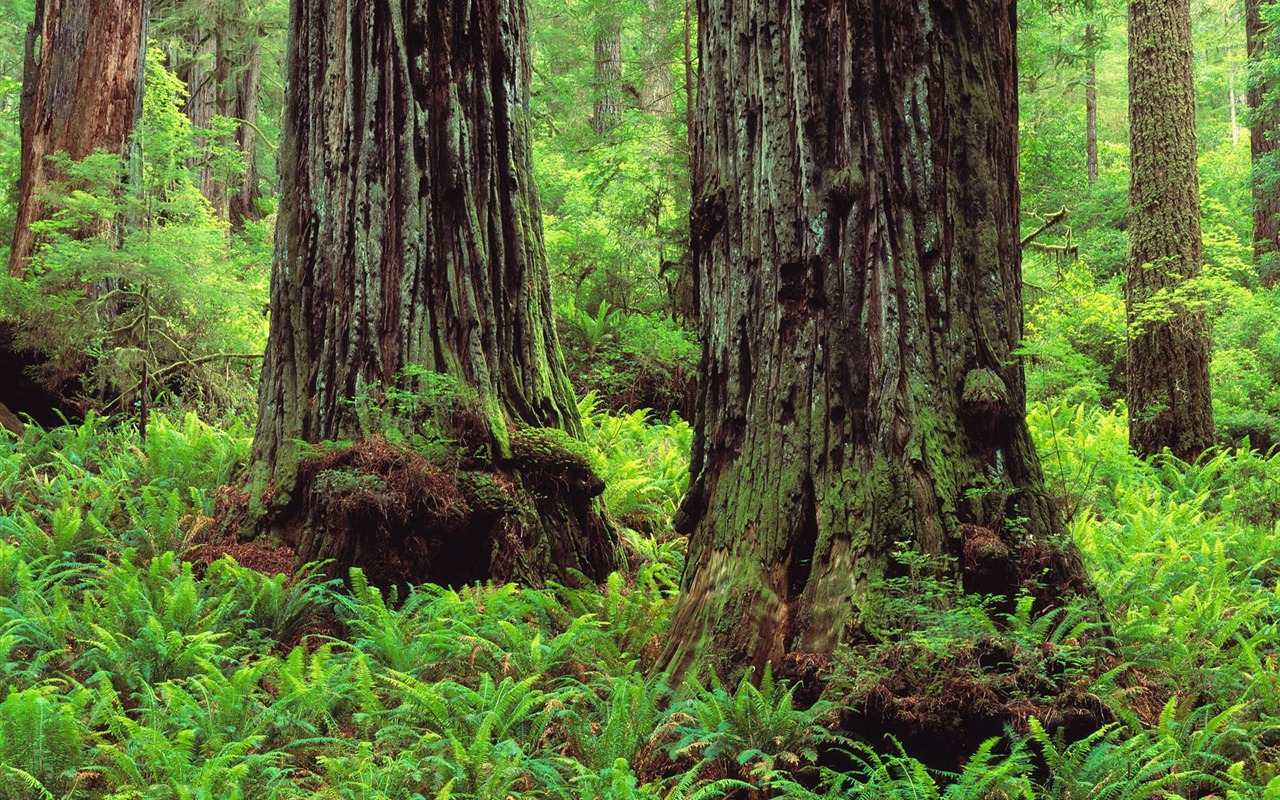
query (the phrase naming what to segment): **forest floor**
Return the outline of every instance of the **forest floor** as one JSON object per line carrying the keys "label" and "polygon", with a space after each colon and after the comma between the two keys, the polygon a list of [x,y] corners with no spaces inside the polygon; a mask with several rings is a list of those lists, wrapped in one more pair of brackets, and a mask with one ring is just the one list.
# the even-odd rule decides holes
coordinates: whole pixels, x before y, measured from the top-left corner
{"label": "forest floor", "polygon": [[[345,583],[324,580],[313,567],[293,572],[291,554],[227,541],[208,545],[217,491],[244,467],[251,433],[242,422],[156,416],[144,446],[132,428],[100,420],[0,438],[0,671],[8,691],[0,706],[0,798],[627,798],[1048,797],[1053,798],[1280,797],[1280,536],[1280,460],[1248,451],[1222,451],[1196,465],[1135,460],[1127,451],[1123,415],[1066,406],[1033,408],[1031,416],[1050,481],[1099,587],[1114,629],[1108,638],[1081,606],[1040,615],[1025,598],[1001,616],[918,570],[886,588],[886,613],[899,621],[895,641],[879,650],[842,653],[823,666],[821,698],[767,674],[733,685],[668,686],[651,672],[665,637],[683,563],[684,540],[663,531],[687,479],[688,424],[600,411],[586,401],[588,439],[599,452],[611,511],[625,523],[630,566],[593,590],[492,585],[379,591],[355,571]],[[984,699],[1026,710],[1006,728],[963,743],[966,754],[951,771],[934,771],[940,744],[914,737],[860,739],[849,732],[889,706],[964,716]],[[1067,735],[1048,694],[1066,691],[1110,721]],[[955,703],[962,682],[972,702]]]}

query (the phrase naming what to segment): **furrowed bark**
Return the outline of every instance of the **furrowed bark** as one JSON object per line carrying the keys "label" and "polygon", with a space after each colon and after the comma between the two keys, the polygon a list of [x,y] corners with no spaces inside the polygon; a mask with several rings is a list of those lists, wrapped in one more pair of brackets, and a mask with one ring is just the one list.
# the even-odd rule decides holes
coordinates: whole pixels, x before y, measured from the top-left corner
{"label": "furrowed bark", "polygon": [[[539,209],[531,169],[527,97],[529,77],[528,26],[523,0],[451,0],[384,5],[302,0],[292,10],[287,101],[281,159],[283,184],[272,285],[272,312],[250,486],[261,531],[296,544],[308,536],[299,477],[300,441],[360,440],[378,432],[364,425],[351,399],[381,394],[381,387],[422,388],[400,374],[408,365],[451,375],[475,390],[486,429],[483,444],[495,466],[507,470],[536,513],[509,520],[505,539],[491,541],[491,577],[532,581],[570,579],[573,569],[599,579],[618,564],[614,532],[601,519],[591,496],[598,488],[532,486],[532,478],[514,456],[507,425],[581,430],[553,326]],[[312,557],[330,554],[324,542],[314,542]]]}
{"label": "furrowed bark", "polygon": [[61,151],[80,161],[100,148],[123,155],[139,115],[148,3],[135,0],[37,0],[35,21],[28,32],[20,113],[22,148],[14,237],[8,266],[10,275],[21,278],[38,242],[30,226],[49,213],[41,198],[49,184],[61,178],[45,159]]}
{"label": "furrowed bark", "polygon": [[[1023,370],[1014,352],[1022,333],[1018,214],[1014,9],[1011,0],[984,0],[960,4],[867,0],[828,3],[699,1],[699,54],[702,67],[694,132],[694,244],[703,359],[690,489],[676,522],[691,534],[687,567],[664,666],[677,676],[710,668],[725,676],[802,654],[830,654],[839,644],[879,635],[865,624],[865,610],[897,567],[894,552],[909,550],[949,563],[968,591],[1015,594],[1049,571],[1039,592],[1046,603],[1089,588],[1077,555],[1060,537],[1061,521],[1044,493],[1041,469],[1026,425]],[[968,539],[988,535],[1007,544],[1008,560],[961,574]]]}
{"label": "furrowed bark", "polygon": [[1125,303],[1130,328],[1127,367],[1130,443],[1134,452],[1147,457],[1168,448],[1180,459],[1193,460],[1214,443],[1214,435],[1209,380],[1209,340],[1203,314],[1190,308],[1175,294],[1199,273],[1202,261],[1189,0],[1132,0],[1129,7],[1130,43],[1130,126],[1131,156],[1129,246]]}

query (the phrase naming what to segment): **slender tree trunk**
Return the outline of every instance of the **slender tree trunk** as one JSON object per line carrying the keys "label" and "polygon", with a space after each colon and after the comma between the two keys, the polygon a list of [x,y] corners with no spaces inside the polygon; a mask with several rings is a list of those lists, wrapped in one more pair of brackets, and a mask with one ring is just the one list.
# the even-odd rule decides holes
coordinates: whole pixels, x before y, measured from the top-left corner
{"label": "slender tree trunk", "polygon": [[622,42],[621,29],[622,17],[612,3],[603,3],[597,13],[594,47],[595,54],[593,88],[594,97],[592,125],[596,135],[604,135],[616,126],[621,115],[622,65]]}
{"label": "slender tree trunk", "polygon": [[61,178],[45,159],[54,153],[65,152],[74,160],[82,160],[99,148],[123,154],[139,114],[147,3],[136,0],[37,0],[35,21],[28,32],[21,111],[22,155],[14,238],[9,261],[9,274],[21,278],[37,244],[31,226],[47,213],[39,197],[50,183]]}
{"label": "slender tree trunk", "polygon": [[1090,186],[1097,182],[1099,175],[1097,125],[1097,89],[1096,56],[1093,51],[1095,34],[1095,27],[1091,24],[1086,27],[1086,44],[1091,49],[1088,57],[1085,90],[1086,112],[1086,145],[1087,179]]}
{"label": "slender tree trunk", "polygon": [[1200,271],[1202,251],[1195,132],[1195,113],[1189,0],[1131,0],[1129,8],[1130,56],[1129,61],[1131,152],[1130,215],[1126,302],[1130,328],[1127,366],[1131,448],[1141,456],[1157,454],[1167,447],[1179,458],[1191,460],[1213,444],[1213,425],[1209,383],[1209,344],[1204,316],[1181,305],[1173,294]]}
{"label": "slender tree trunk", "polygon": [[1235,76],[1233,71],[1228,75],[1228,97],[1229,119],[1229,129],[1230,139],[1233,147],[1238,145],[1241,133],[1237,111],[1237,106],[1238,100],[1235,85]]}
{"label": "slender tree trunk", "polygon": [[830,654],[841,642],[883,634],[869,614],[902,549],[953,564],[967,591],[1013,594],[1038,582],[1046,602],[1089,586],[1077,556],[1052,544],[1062,525],[1043,489],[1041,469],[1025,421],[1024,377],[1015,350],[1022,334],[1017,181],[1015,18],[1012,0],[922,4],[900,0],[854,0],[838,3],[699,0],[700,80],[694,133],[692,226],[703,355],[690,488],[675,524],[691,534],[687,567],[664,663],[676,676],[708,666],[726,674],[807,654]]}
{"label": "slender tree trunk", "polygon": [[[1259,78],[1253,78],[1248,88],[1249,122],[1253,171],[1253,240],[1254,262],[1262,283],[1267,288],[1273,287],[1280,278],[1280,194],[1274,174],[1279,166],[1274,155],[1280,145],[1280,123],[1274,109],[1264,102],[1265,93],[1273,87]],[[1275,55],[1274,32],[1263,22],[1260,11],[1271,4],[1271,0],[1246,0],[1246,25],[1248,56],[1251,63],[1258,64],[1264,55]]]}
{"label": "slender tree trunk", "polygon": [[[618,564],[615,536],[590,498],[601,488],[592,476],[560,468],[573,459],[530,456],[528,425],[577,433],[581,426],[552,323],[549,280],[530,159],[528,22],[523,0],[445,0],[384,6],[345,0],[324,3],[302,0],[293,3],[282,155],[282,190],[272,285],[271,320],[252,461],[251,490],[261,529],[299,548],[300,559],[334,557],[340,567],[358,563],[389,581],[571,580],[574,569],[599,580]],[[388,387],[429,392],[430,384],[403,372],[407,366],[448,374],[474,392],[474,407],[449,435],[466,443],[469,458],[491,464],[500,486],[489,494],[513,493],[512,509],[480,538],[466,542],[478,573],[442,574],[425,526],[410,520],[401,530],[356,529],[303,508],[320,490],[300,479],[301,442],[363,440],[379,432],[361,414],[357,397],[384,397]],[[412,432],[414,420],[398,420]]]}

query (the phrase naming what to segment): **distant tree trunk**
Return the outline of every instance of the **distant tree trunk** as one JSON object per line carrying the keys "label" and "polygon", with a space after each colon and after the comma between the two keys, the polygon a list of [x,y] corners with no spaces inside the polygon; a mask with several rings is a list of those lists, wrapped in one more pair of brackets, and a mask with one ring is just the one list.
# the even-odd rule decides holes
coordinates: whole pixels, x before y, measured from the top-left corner
{"label": "distant tree trunk", "polygon": [[1129,7],[1130,47],[1129,61],[1131,154],[1129,245],[1125,302],[1130,326],[1127,371],[1131,447],[1142,456],[1157,454],[1167,447],[1178,457],[1190,461],[1214,443],[1209,380],[1209,344],[1204,315],[1181,306],[1169,294],[1199,274],[1202,261],[1189,0],[1132,0]]}
{"label": "distant tree trunk", "polygon": [[896,575],[895,550],[930,556],[969,591],[1013,595],[1026,586],[1048,603],[1089,586],[1076,553],[1058,549],[1061,520],[1044,492],[1041,468],[1026,424],[1023,370],[1014,352],[1022,335],[1017,178],[1017,93],[1013,0],[923,4],[901,0],[854,0],[829,4],[699,0],[700,79],[693,144],[694,199],[692,224],[703,357],[689,492],[676,519],[677,529],[691,533],[688,562],[663,665],[678,676],[707,665],[730,677],[742,668],[832,651],[843,642],[880,634],[867,621],[886,577]]}
{"label": "distant tree trunk", "polygon": [[694,0],[686,0],[684,14],[684,60],[686,112],[687,129],[689,136],[693,136],[694,126],[695,104],[695,59],[693,49],[694,27],[695,21]]}
{"label": "distant tree trunk", "polygon": [[670,113],[674,107],[673,59],[671,49],[672,40],[671,33],[673,18],[671,11],[671,0],[646,0],[644,19],[647,43],[644,70],[644,83],[641,90],[641,105],[643,109],[652,113],[663,114]]}
{"label": "distant tree trunk", "polygon": [[259,219],[262,215],[257,204],[260,196],[257,163],[257,115],[259,86],[261,74],[262,44],[260,37],[249,45],[245,58],[245,62],[234,79],[233,101],[228,109],[228,116],[241,121],[237,127],[236,143],[245,161],[245,171],[239,183],[229,200],[229,221],[233,230],[241,230],[247,222]]}
{"label": "distant tree trunk", "polygon": [[[300,559],[334,557],[340,567],[358,564],[390,581],[571,580],[575,570],[599,580],[619,564],[615,533],[597,513],[598,477],[555,470],[569,460],[522,458],[521,444],[533,436],[522,425],[579,433],[580,423],[553,326],[548,275],[530,157],[528,21],[523,0],[450,0],[397,4],[300,0],[292,9],[282,156],[282,187],[272,284],[271,317],[250,483],[260,530],[299,548]],[[312,489],[300,482],[301,442],[366,439],[375,434],[352,399],[385,396],[388,387],[424,390],[430,387],[402,374],[407,366],[448,374],[475,392],[475,406],[450,434],[499,473],[490,495],[515,494],[511,509],[486,536],[464,541],[479,572],[443,574],[438,553],[429,552],[430,526],[410,524],[390,539],[308,514],[303,505]]]}
{"label": "distant tree trunk", "polygon": [[1099,173],[1097,126],[1097,88],[1096,55],[1093,51],[1095,34],[1095,27],[1091,24],[1086,27],[1086,44],[1090,49],[1088,57],[1085,90],[1086,112],[1086,143],[1087,179],[1090,187],[1098,181]]}
{"label": "distant tree trunk", "polygon": [[[215,116],[220,113],[218,106],[217,75],[218,31],[197,25],[191,31],[188,37],[189,57],[181,63],[177,73],[187,86],[188,92],[185,112],[193,127],[200,129],[207,129]],[[201,161],[197,174],[197,185],[216,211],[222,211],[225,198],[224,187],[217,182],[211,164],[202,154],[207,144],[202,137],[196,137],[196,150]]]}
{"label": "distant tree trunk", "polygon": [[20,114],[22,149],[14,238],[8,269],[14,277],[22,277],[37,242],[30,226],[48,213],[40,197],[48,185],[60,178],[45,160],[52,154],[65,151],[72,159],[81,160],[100,148],[123,155],[140,111],[147,3],[136,0],[36,0],[36,18],[28,33]]}
{"label": "distant tree trunk", "polygon": [[[169,0],[158,7],[158,27],[162,32],[183,42],[176,50],[175,69],[190,91],[185,111],[195,129],[208,129],[219,115],[235,122],[231,141],[212,142],[203,136],[197,136],[198,184],[219,218],[229,221],[232,230],[240,230],[247,221],[258,218],[259,178],[257,167],[257,114],[263,43],[270,34],[245,0],[219,0],[213,3],[193,4],[179,0]],[[216,155],[224,155],[229,147],[238,150],[244,161],[245,173],[237,178],[224,165],[213,162]]]}
{"label": "distant tree trunk", "polygon": [[1233,147],[1238,145],[1241,132],[1237,110],[1238,99],[1235,87],[1235,76],[1234,72],[1230,72],[1228,76],[1228,97],[1229,119],[1229,130],[1230,140]]}
{"label": "distant tree trunk", "polygon": [[593,88],[594,96],[592,125],[596,135],[604,135],[616,126],[621,115],[622,57],[621,15],[613,4],[605,2],[597,13],[594,47],[595,54]]}
{"label": "distant tree trunk", "polygon": [[[1280,122],[1274,110],[1264,102],[1265,93],[1274,87],[1256,77],[1250,83],[1248,91],[1249,121],[1253,170],[1253,242],[1254,262],[1263,285],[1271,289],[1280,279],[1280,193],[1273,175],[1280,166],[1274,155],[1280,147]],[[1246,26],[1248,57],[1253,64],[1259,63],[1265,55],[1276,56],[1273,30],[1262,21],[1261,8],[1271,6],[1272,0],[1246,0]]]}

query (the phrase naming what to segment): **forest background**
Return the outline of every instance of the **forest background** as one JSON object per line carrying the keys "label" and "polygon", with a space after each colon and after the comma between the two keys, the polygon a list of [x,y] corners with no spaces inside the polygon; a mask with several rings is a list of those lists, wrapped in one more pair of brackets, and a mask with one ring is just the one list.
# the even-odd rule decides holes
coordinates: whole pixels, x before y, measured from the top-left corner
{"label": "forest background", "polygon": [[[1216,450],[1195,464],[1133,457],[1127,447],[1124,283],[1129,178],[1125,6],[1108,1],[1019,3],[1021,185],[1024,247],[1025,345],[1030,417],[1053,491],[1090,566],[1114,628],[1105,635],[1078,606],[1039,616],[1021,603],[997,632],[907,552],[900,583],[887,588],[883,618],[902,635],[873,653],[837,659],[821,700],[766,678],[678,694],[648,675],[668,626],[684,553],[668,524],[684,492],[700,348],[694,338],[688,141],[698,26],[686,1],[532,2],[534,159],[559,333],[612,516],[623,524],[631,564],[599,590],[423,587],[398,599],[354,577],[346,588],[251,548],[231,553],[244,564],[202,556],[219,491],[244,467],[257,392],[277,200],[287,4],[279,0],[153,0],[141,114],[134,137],[136,191],[122,192],[120,157],[104,153],[62,167],[27,275],[0,282],[0,401],[38,422],[0,444],[0,672],[9,688],[0,710],[0,797],[842,797],[861,790],[884,796],[1280,797],[1280,683],[1277,678],[1280,463],[1268,454],[1280,440],[1280,305],[1253,253],[1253,187],[1280,188],[1278,165],[1251,159],[1250,122],[1280,102],[1267,94],[1253,112],[1248,93],[1280,75],[1280,43],[1247,57],[1243,3],[1206,0],[1192,3],[1204,271],[1176,300],[1210,318]],[[19,113],[31,2],[8,0],[0,19],[0,239],[9,242],[18,216]],[[1068,689],[1102,708],[1090,731],[1072,730],[1048,699]],[[987,714],[992,736],[938,744],[949,718]],[[897,738],[849,738],[870,717]],[[141,292],[122,317],[114,314],[112,291]]]}

